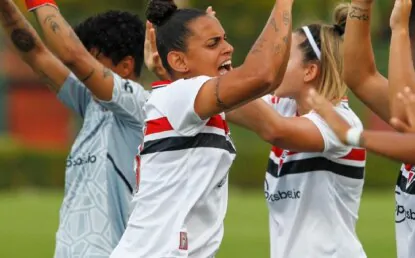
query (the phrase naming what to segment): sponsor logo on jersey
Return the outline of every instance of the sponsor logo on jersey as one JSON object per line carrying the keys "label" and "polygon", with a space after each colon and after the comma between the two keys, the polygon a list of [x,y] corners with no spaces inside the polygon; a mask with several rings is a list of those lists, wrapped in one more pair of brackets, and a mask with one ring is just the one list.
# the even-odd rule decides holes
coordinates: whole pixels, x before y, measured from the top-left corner
{"label": "sponsor logo on jersey", "polygon": [[269,191],[269,185],[267,180],[265,178],[265,192],[264,190],[266,200],[269,202],[276,202],[282,200],[290,200],[300,199],[301,197],[301,191],[295,189],[289,190],[279,190],[273,193]]}
{"label": "sponsor logo on jersey", "polygon": [[415,210],[404,208],[406,207],[397,203],[396,202],[395,213],[396,213],[395,220],[396,223],[401,223],[405,221],[406,219],[415,221]]}
{"label": "sponsor logo on jersey", "polygon": [[86,156],[82,157],[78,157],[72,158],[71,156],[67,159],[66,163],[66,167],[68,168],[78,166],[82,166],[88,164],[93,164],[95,163],[97,158],[95,157],[97,156],[89,154]]}

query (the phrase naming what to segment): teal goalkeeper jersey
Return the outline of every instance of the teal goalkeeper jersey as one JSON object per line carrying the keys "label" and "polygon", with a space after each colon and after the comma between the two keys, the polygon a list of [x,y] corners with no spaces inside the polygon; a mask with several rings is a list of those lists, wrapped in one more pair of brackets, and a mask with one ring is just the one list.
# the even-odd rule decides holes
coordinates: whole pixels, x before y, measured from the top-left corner
{"label": "teal goalkeeper jersey", "polygon": [[73,110],[83,118],[83,125],[73,145],[66,161],[65,192],[59,218],[59,226],[56,236],[55,258],[72,258],[76,257],[89,258],[108,257],[119,241],[124,231],[129,215],[131,200],[136,187],[136,177],[134,167],[135,158],[143,138],[143,130],[144,116],[142,108],[149,95],[141,85],[129,80],[125,80],[114,74],[114,89],[111,101],[100,101],[93,97],[90,91],[72,73],[67,79],[57,96],[64,104]]}

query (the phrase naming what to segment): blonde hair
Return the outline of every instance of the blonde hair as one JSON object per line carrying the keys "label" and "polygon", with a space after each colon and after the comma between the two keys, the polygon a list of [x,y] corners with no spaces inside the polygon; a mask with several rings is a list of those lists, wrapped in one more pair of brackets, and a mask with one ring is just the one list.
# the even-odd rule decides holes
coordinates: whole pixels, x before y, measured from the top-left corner
{"label": "blonde hair", "polygon": [[[306,40],[299,45],[300,50],[303,52],[305,63],[316,61],[320,63],[320,72],[317,90],[320,94],[331,101],[335,104],[339,103],[346,94],[347,90],[347,86],[342,78],[343,70],[343,36],[346,24],[349,6],[348,4],[339,4],[334,11],[334,15],[335,25],[319,24],[306,25],[311,33],[312,39],[307,36],[303,29],[297,29],[296,32],[306,36]],[[321,53],[321,57],[319,58],[313,46],[313,39]]]}

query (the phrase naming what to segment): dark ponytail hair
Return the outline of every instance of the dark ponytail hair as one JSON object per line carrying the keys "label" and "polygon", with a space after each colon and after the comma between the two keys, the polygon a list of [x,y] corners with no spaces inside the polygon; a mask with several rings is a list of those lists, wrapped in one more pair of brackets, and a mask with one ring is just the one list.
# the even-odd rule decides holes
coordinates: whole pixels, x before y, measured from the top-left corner
{"label": "dark ponytail hair", "polygon": [[147,7],[146,14],[147,19],[153,24],[155,25],[156,33],[156,38],[157,48],[163,65],[171,75],[173,73],[172,69],[167,60],[167,56],[170,51],[179,51],[186,52],[187,49],[186,40],[192,33],[188,26],[190,22],[199,17],[206,15],[206,12],[198,9],[178,9],[173,0],[150,0]]}

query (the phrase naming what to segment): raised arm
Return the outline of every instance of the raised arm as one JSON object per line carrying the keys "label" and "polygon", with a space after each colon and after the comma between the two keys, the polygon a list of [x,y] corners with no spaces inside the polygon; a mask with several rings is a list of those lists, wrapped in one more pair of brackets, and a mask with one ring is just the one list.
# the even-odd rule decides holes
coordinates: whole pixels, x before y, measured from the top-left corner
{"label": "raised arm", "polygon": [[3,29],[8,40],[11,40],[16,49],[23,60],[37,73],[53,92],[57,93],[69,75],[70,72],[61,61],[54,56],[46,47],[43,43],[34,29],[28,22],[13,2],[12,0],[0,0],[0,22]]}
{"label": "raised arm", "polygon": [[376,67],[370,33],[370,23],[372,15],[373,0],[352,0],[346,26],[344,42],[344,80],[348,86],[356,96],[385,121],[388,122],[390,118],[388,91],[388,81],[378,71]]}
{"label": "raised arm", "polygon": [[195,112],[203,119],[210,117],[223,111],[228,111],[246,103],[267,93],[275,89],[282,81],[286,68],[290,51],[291,39],[291,12],[293,0],[278,0],[275,4],[269,19],[261,34],[241,66],[219,77],[210,80],[205,83],[197,95],[195,102]]}
{"label": "raised arm", "polygon": [[51,0],[36,1],[26,0],[27,7],[34,12],[43,32],[49,46],[59,59],[63,61],[66,65],[85,85],[99,100],[110,101],[113,93],[114,81],[112,72],[93,57],[85,48],[78,38],[69,24],[64,19],[57,8],[54,2]]}
{"label": "raised arm", "polygon": [[392,32],[389,61],[389,71],[388,75],[389,83],[389,96],[391,115],[397,118],[405,120],[404,107],[401,101],[396,97],[398,92],[403,92],[404,87],[408,86],[415,90],[415,72],[413,67],[413,63],[411,50],[411,46],[409,34],[409,21],[411,10],[411,0],[396,0],[395,3],[390,20],[390,24]]}

